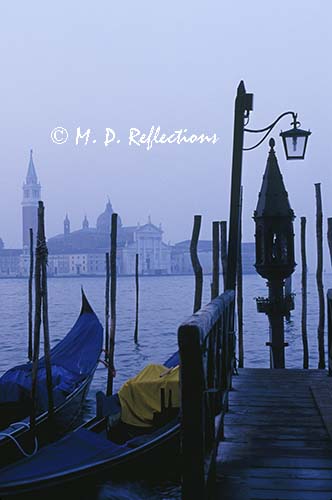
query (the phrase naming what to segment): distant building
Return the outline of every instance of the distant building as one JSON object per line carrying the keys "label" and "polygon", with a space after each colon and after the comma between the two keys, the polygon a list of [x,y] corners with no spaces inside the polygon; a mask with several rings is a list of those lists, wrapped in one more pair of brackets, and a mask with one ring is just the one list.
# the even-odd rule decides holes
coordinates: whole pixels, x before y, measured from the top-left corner
{"label": "distant building", "polygon": [[[172,274],[192,274],[193,270],[191,262],[190,251],[190,240],[185,240],[174,245],[172,249],[171,263],[171,270]],[[208,274],[212,273],[212,241],[208,240],[200,240],[198,243],[198,257],[204,274]],[[255,243],[242,243],[242,260],[243,274],[253,274],[256,272],[254,267],[255,257]]]}
{"label": "distant building", "polygon": [[20,275],[21,267],[21,258],[22,250],[18,249],[5,249],[3,240],[0,237],[0,277],[15,277]]}
{"label": "distant building", "polygon": [[[95,227],[90,226],[89,220],[85,214],[80,229],[72,231],[68,214],[65,216],[62,233],[48,239],[48,273],[52,276],[105,275],[106,262],[105,254],[110,251],[110,241],[111,221],[113,209],[109,199],[104,211],[98,216]],[[119,275],[134,275],[136,255],[139,254],[139,274],[144,275],[189,274],[193,273],[190,256],[190,240],[185,240],[172,246],[163,242],[163,232],[161,225],[157,226],[152,223],[149,215],[147,224],[132,226],[124,226],[118,216],[118,225],[117,270]],[[31,150],[27,173],[23,188],[22,213],[22,249],[6,249],[0,237],[0,277],[14,277],[27,276],[29,272],[30,260],[29,250],[30,244],[29,229],[33,228],[34,244],[37,232],[38,212],[38,204],[41,194],[41,186],[38,180]],[[212,241],[203,240],[198,243],[198,255],[205,274],[212,273]],[[243,273],[254,273],[254,243],[242,243]]]}
{"label": "distant building", "polygon": [[[105,254],[110,251],[110,241],[111,221],[113,209],[109,200],[104,211],[97,219],[96,227],[90,227],[86,215],[82,223],[82,228],[71,232],[68,213],[64,221],[64,232],[48,239],[49,261],[49,273],[56,276],[67,275],[104,275],[106,266],[105,259]],[[117,273],[126,275],[135,273],[135,266],[136,252],[139,256],[139,274],[169,274],[171,270],[171,247],[162,242],[163,230],[152,224],[150,216],[146,225],[128,226],[123,226],[120,217],[118,217]]]}
{"label": "distant building", "polygon": [[[193,268],[191,263],[190,250],[190,240],[185,240],[174,245],[172,249],[172,274],[193,274]],[[212,272],[212,242],[209,240],[200,240],[198,243],[198,257],[203,270],[203,274],[208,274]]]}
{"label": "distant building", "polygon": [[151,220],[149,216],[148,223],[142,226],[138,224],[133,233],[133,239],[132,243],[126,243],[122,250],[123,274],[135,274],[135,260],[136,252],[139,256],[139,272],[142,274],[171,274],[171,246],[166,244],[162,240],[162,236],[163,232],[160,225],[157,227],[151,223]]}

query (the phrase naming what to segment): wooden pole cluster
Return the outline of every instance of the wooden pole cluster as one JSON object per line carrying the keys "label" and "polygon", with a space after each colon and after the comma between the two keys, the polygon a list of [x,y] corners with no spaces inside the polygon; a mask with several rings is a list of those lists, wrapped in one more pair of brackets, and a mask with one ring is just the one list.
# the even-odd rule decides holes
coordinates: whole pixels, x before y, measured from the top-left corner
{"label": "wooden pole cluster", "polygon": [[44,203],[40,201],[38,207],[38,225],[35,266],[35,310],[34,333],[33,359],[32,370],[32,383],[31,394],[32,406],[30,418],[30,428],[33,435],[35,431],[36,411],[37,385],[38,366],[40,346],[40,336],[41,322],[43,322],[44,340],[44,352],[46,373],[46,377],[48,400],[48,418],[52,419],[54,406],[53,402],[52,379],[52,375],[50,353],[50,341],[49,334],[48,311],[47,274],[47,250],[44,225]]}
{"label": "wooden pole cluster", "polygon": [[28,294],[28,358],[31,362],[33,358],[33,300],[33,269],[34,261],[33,238],[33,229],[31,228],[29,229],[30,243],[30,262],[29,271]]}
{"label": "wooden pole cluster", "polygon": [[52,384],[52,373],[50,349],[49,320],[48,322],[48,300],[47,277],[47,256],[48,252],[46,244],[44,225],[44,207],[41,201],[40,203],[41,210],[40,214],[41,226],[42,246],[41,250],[42,254],[41,259],[41,276],[42,298],[42,316],[44,336],[44,356],[45,360],[46,376],[48,399],[48,415],[50,419],[53,415],[53,410],[54,406]]}
{"label": "wooden pole cluster", "polygon": [[239,205],[239,227],[238,248],[237,271],[237,301],[238,323],[238,342],[239,364],[239,368],[243,368],[244,364],[244,356],[243,333],[243,286],[242,263],[242,211],[243,189],[241,185]]}
{"label": "wooden pole cluster", "polygon": [[302,332],[303,354],[303,368],[306,369],[309,367],[308,338],[307,337],[307,269],[306,246],[306,218],[301,216],[301,251],[302,273],[302,315],[301,324]]}
{"label": "wooden pole cluster", "polygon": [[106,271],[105,294],[105,360],[107,363],[109,351],[109,318],[110,296],[110,257],[109,252],[106,252],[105,257]]}
{"label": "wooden pole cluster", "polygon": [[226,286],[227,266],[227,221],[221,221],[220,224],[220,230],[221,252],[221,257],[222,269],[223,277],[224,291],[226,290]]}
{"label": "wooden pole cluster", "polygon": [[320,183],[315,183],[316,205],[316,225],[317,247],[317,266],[316,277],[319,300],[319,314],[318,337],[319,362],[318,367],[320,369],[325,369],[325,358],[324,335],[325,313],[324,288],[323,285],[323,222],[322,203]]}
{"label": "wooden pole cluster", "polygon": [[219,294],[219,222],[214,221],[212,225],[212,247],[213,261],[212,276],[211,297],[212,299],[216,298]]}
{"label": "wooden pole cluster", "polygon": [[199,261],[198,254],[198,244],[199,236],[201,225],[201,215],[195,215],[192,235],[190,247],[190,252],[191,260],[193,268],[195,275],[195,291],[194,306],[193,311],[194,313],[200,309],[202,304],[202,299],[203,277],[202,268]]}
{"label": "wooden pole cluster", "polygon": [[41,314],[42,301],[41,296],[41,268],[40,261],[41,259],[39,245],[40,240],[39,217],[38,218],[38,225],[37,244],[35,264],[35,307],[34,330],[33,356],[32,375],[31,402],[32,405],[30,419],[30,428],[33,434],[34,433],[35,427],[36,412],[37,380],[38,366],[40,342]]}
{"label": "wooden pole cluster", "polygon": [[134,338],[134,342],[138,344],[138,327],[139,307],[139,254],[136,254],[135,259],[135,270],[136,300],[136,312],[135,323]]}
{"label": "wooden pole cluster", "polygon": [[117,248],[117,224],[118,214],[113,213],[111,223],[111,241],[110,264],[111,281],[110,292],[110,305],[111,317],[109,341],[108,373],[107,388],[107,396],[112,395],[113,391],[113,380],[115,375],[114,358],[115,337],[116,325],[116,290],[117,270],[116,266]]}

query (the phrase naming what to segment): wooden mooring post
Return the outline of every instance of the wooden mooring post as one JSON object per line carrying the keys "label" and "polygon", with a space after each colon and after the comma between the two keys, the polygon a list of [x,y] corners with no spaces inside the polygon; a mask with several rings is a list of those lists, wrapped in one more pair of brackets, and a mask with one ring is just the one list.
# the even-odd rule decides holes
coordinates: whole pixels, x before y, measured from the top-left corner
{"label": "wooden mooring post", "polygon": [[303,368],[306,369],[309,367],[309,354],[308,349],[307,326],[307,269],[306,246],[306,218],[301,216],[301,251],[302,273],[302,310],[301,323],[302,333],[303,355]]}
{"label": "wooden mooring post", "polygon": [[213,299],[219,295],[219,222],[214,221],[212,225],[212,257],[213,255],[212,277],[211,298]]}
{"label": "wooden mooring post", "polygon": [[[332,378],[332,290],[328,290],[327,297],[328,319],[328,373]],[[332,218],[328,218],[328,230],[327,234],[328,242],[331,263],[332,265]]]}
{"label": "wooden mooring post", "polygon": [[33,359],[32,366],[31,401],[30,428],[33,436],[35,432],[36,412],[37,382],[40,346],[40,334],[41,324],[43,320],[44,342],[44,350],[46,374],[47,391],[48,397],[48,417],[52,419],[54,406],[53,402],[52,375],[50,353],[49,324],[48,326],[48,304],[47,281],[47,250],[44,225],[44,204],[40,201],[38,205],[38,225],[35,266],[35,309],[34,332]]}
{"label": "wooden mooring post", "polygon": [[328,226],[327,237],[329,250],[330,256],[330,261],[332,266],[332,218],[328,218],[327,220]]}
{"label": "wooden mooring post", "polygon": [[226,291],[226,287],[227,265],[227,221],[221,221],[220,224],[220,230],[221,252],[221,261],[222,265],[223,283],[223,287],[224,291]]}
{"label": "wooden mooring post", "polygon": [[315,183],[316,205],[316,226],[317,248],[317,264],[316,277],[319,301],[319,313],[318,336],[319,361],[318,368],[320,369],[325,369],[325,355],[324,338],[325,316],[325,302],[324,297],[323,274],[323,217],[322,208],[321,187],[320,183]]}
{"label": "wooden mooring post", "polygon": [[190,247],[190,252],[191,260],[193,268],[195,275],[195,294],[193,311],[194,313],[200,309],[202,304],[203,275],[202,268],[199,261],[198,254],[198,244],[199,236],[201,225],[201,215],[195,215],[192,235]]}
{"label": "wooden mooring post", "polygon": [[116,293],[117,271],[116,261],[117,255],[117,222],[118,214],[113,213],[111,223],[111,244],[110,261],[111,283],[111,294],[110,298],[111,316],[109,346],[108,369],[107,392],[107,396],[112,395],[113,391],[113,380],[115,375],[114,358],[115,337],[116,327]]}
{"label": "wooden mooring post", "polygon": [[29,229],[30,251],[29,276],[28,289],[28,358],[31,362],[33,358],[33,272],[34,260],[33,237],[33,229],[31,228]]}
{"label": "wooden mooring post", "polygon": [[332,376],[332,289],[329,289],[327,293],[327,297],[328,319],[328,373],[331,378]]}
{"label": "wooden mooring post", "polygon": [[107,363],[109,352],[109,318],[110,296],[110,257],[109,252],[106,252],[105,257],[106,278],[105,285],[105,360]]}
{"label": "wooden mooring post", "polygon": [[135,324],[134,337],[134,341],[137,345],[138,341],[138,330],[139,310],[139,255],[140,254],[136,253],[135,260],[135,281],[136,299],[135,303],[136,307]]}
{"label": "wooden mooring post", "polygon": [[42,298],[42,315],[44,338],[44,354],[46,374],[46,379],[48,399],[48,417],[49,419],[53,418],[54,406],[53,394],[52,373],[50,346],[49,324],[48,315],[48,299],[47,276],[47,262],[48,250],[46,244],[44,214],[44,207],[43,202],[39,201],[39,206],[38,217],[41,228],[41,238],[40,242],[41,248],[40,247],[41,255],[41,276]]}
{"label": "wooden mooring post", "polygon": [[35,432],[36,410],[37,381],[38,367],[39,362],[40,340],[41,318],[42,299],[41,288],[41,256],[39,248],[40,236],[40,229],[38,224],[36,256],[35,261],[35,312],[34,321],[33,344],[33,352],[32,371],[31,376],[32,380],[31,385],[31,402],[30,425],[31,432],[33,436]]}
{"label": "wooden mooring post", "polygon": [[241,186],[239,205],[239,233],[238,248],[237,271],[237,305],[238,327],[238,352],[239,360],[238,364],[239,368],[243,368],[244,364],[244,356],[243,333],[243,280],[242,257],[242,214],[243,192],[243,187]]}

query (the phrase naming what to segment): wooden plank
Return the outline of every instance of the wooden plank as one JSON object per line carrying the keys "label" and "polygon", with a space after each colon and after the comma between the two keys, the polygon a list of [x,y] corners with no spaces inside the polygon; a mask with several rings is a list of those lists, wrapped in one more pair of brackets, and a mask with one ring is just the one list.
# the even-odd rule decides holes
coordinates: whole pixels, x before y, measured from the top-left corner
{"label": "wooden plank", "polygon": [[[217,459],[218,498],[225,500],[310,500],[332,500],[332,447],[331,438],[327,430],[332,416],[332,384],[328,382],[325,390],[326,370],[292,370],[240,369],[240,376],[232,378],[234,390],[229,394],[230,411],[225,417],[225,440],[219,444]],[[323,422],[324,416],[327,422],[325,429]]]}
{"label": "wooden plank", "polygon": [[[230,410],[229,415],[258,415],[271,414],[272,411],[273,413],[274,416],[279,416],[280,418],[289,417],[290,411],[293,419],[293,416],[299,417],[304,416],[311,416],[320,418],[320,415],[316,407],[310,406],[312,407],[295,407],[282,406],[281,407],[279,403],[279,407],[274,407],[273,410],[269,407],[263,406],[249,406],[235,407],[232,404],[232,410]],[[332,405],[330,407],[332,410]]]}
{"label": "wooden plank", "polygon": [[331,447],[327,447],[323,448],[318,446],[314,447],[312,446],[308,448],[288,447],[286,442],[280,446],[274,446],[267,442],[264,445],[255,443],[257,441],[252,441],[249,443],[241,443],[223,442],[220,448],[221,459],[232,459],[232,457],[255,458],[263,457],[267,456],[268,458],[277,457],[323,458],[326,458],[332,460],[332,456]]}
{"label": "wooden plank", "polygon": [[314,399],[326,429],[332,441],[332,383],[328,380],[323,383],[319,383],[311,384],[311,388]]}
{"label": "wooden plank", "polygon": [[331,495],[332,491],[328,492],[310,491],[284,491],[278,490],[277,492],[274,490],[251,490],[250,496],[250,500],[331,500]]}
{"label": "wooden plank", "polygon": [[250,476],[249,480],[249,484],[251,488],[260,489],[272,489],[276,492],[280,490],[295,491],[326,491],[332,492],[332,478],[327,479],[315,478],[317,479],[297,478],[266,478]]}
{"label": "wooden plank", "polygon": [[272,426],[275,425],[284,426],[289,428],[301,426],[302,427],[321,427],[322,425],[321,416],[312,417],[303,416],[303,418],[294,416],[289,414],[282,417],[275,415],[271,412],[270,414],[267,413],[266,415],[234,414],[227,415],[227,420],[229,425],[239,425],[243,424],[248,425],[268,425]]}
{"label": "wooden plank", "polygon": [[[308,448],[328,450],[331,450],[331,442],[329,438],[323,439],[312,439],[311,441],[308,439],[278,439],[271,437],[266,439],[255,436],[253,440],[249,436],[237,436],[232,439],[227,438],[227,442],[234,443],[245,443],[249,446],[254,442],[258,446],[260,445],[264,447],[274,446],[275,447],[283,447],[286,445],[290,448],[300,448],[298,449]],[[223,446],[226,441],[223,441],[222,447]]]}
{"label": "wooden plank", "polygon": [[[289,399],[290,394],[298,396],[302,398],[310,399],[311,397],[309,386],[309,383],[307,387],[299,387],[296,389],[282,385],[283,390],[280,388],[266,386],[256,386],[249,388],[236,386],[236,388],[234,391],[234,395],[237,391],[239,393],[245,392],[248,397],[256,396],[273,398],[274,397],[278,397],[282,398]],[[300,381],[294,381],[294,383],[300,385]],[[232,397],[233,393],[231,390],[230,394],[230,398]],[[287,392],[284,391],[287,389]]]}
{"label": "wooden plank", "polygon": [[325,480],[331,480],[331,470],[327,469],[313,469],[291,468],[279,468],[258,467],[245,470],[247,477],[275,478],[307,479],[308,480],[314,479]]}
{"label": "wooden plank", "polygon": [[323,426],[312,428],[307,428],[295,427],[291,428],[281,427],[277,425],[270,426],[268,425],[263,426],[261,425],[245,425],[232,427],[228,425],[227,415],[224,423],[226,423],[225,430],[225,435],[226,439],[230,438],[246,436],[252,438],[256,436],[260,438],[289,439],[299,439],[299,438],[311,440],[327,439],[328,436],[327,432]]}
{"label": "wooden plank", "polygon": [[330,469],[332,474],[332,458],[288,457],[251,456],[247,457],[240,453],[237,456],[233,451],[229,457],[224,453],[218,455],[218,459],[222,458],[223,461],[241,461],[243,465],[250,463],[251,466],[282,467],[291,467],[307,469],[315,468]]}
{"label": "wooden plank", "polygon": [[[270,408],[277,408],[282,406],[290,410],[297,409],[314,408],[313,401],[306,400],[298,401],[282,400],[279,398],[271,398],[265,400],[261,398],[259,399],[257,398],[253,404],[249,399],[238,400],[234,401],[231,397],[230,401],[231,405],[230,409],[235,412],[244,408],[259,408],[263,407]],[[320,413],[316,411],[317,414]],[[270,410],[273,411],[273,409]]]}
{"label": "wooden plank", "polygon": [[327,374],[327,370],[319,370],[312,368],[304,371],[304,370],[300,368],[282,369],[276,369],[270,370],[270,368],[255,368],[252,367],[248,368],[244,368],[239,370],[239,374],[248,377],[262,377],[262,374],[272,372],[268,375],[271,377],[276,377],[274,376],[281,377],[290,378],[296,375],[300,375],[304,377],[313,376],[319,377],[323,377]]}

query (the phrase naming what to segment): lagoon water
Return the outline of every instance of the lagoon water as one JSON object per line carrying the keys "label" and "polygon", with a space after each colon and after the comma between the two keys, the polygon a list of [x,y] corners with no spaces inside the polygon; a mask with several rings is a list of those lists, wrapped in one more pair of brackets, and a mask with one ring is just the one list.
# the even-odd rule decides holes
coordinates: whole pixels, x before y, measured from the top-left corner
{"label": "lagoon water", "polygon": [[[134,375],[148,363],[165,361],[177,348],[177,326],[192,313],[194,280],[193,276],[171,276],[167,277],[140,277],[139,345],[135,345],[133,340],[135,316],[135,285],[133,277],[118,277],[117,324],[115,354],[115,363],[117,375],[114,382],[115,390],[128,378]],[[82,284],[89,300],[100,320],[104,325],[104,308],[105,282],[104,278],[51,278],[48,283],[50,332],[52,345],[56,344],[66,334],[77,318],[80,308],[80,287]],[[12,366],[26,361],[27,345],[27,281],[20,279],[0,279],[0,316],[1,320],[0,341],[0,374]],[[265,314],[257,314],[254,297],[268,295],[265,281],[256,275],[244,275],[244,347],[246,367],[269,367],[269,353],[265,343],[268,339],[268,322]],[[147,499],[180,498],[179,484],[171,482],[150,481],[128,484],[105,484],[101,486],[95,498],[99,500],[113,499]],[[295,299],[295,309],[285,327],[285,339],[290,345],[286,350],[286,367],[291,368],[302,368],[301,313],[301,275],[297,272],[293,277],[293,290],[296,294]],[[308,315],[307,319],[310,357],[310,367],[317,368],[318,359],[317,336],[318,314],[318,298],[314,274],[308,274]],[[95,411],[95,395],[96,391],[105,389],[107,372],[101,363],[96,372],[85,408],[84,419],[93,416]],[[209,301],[211,276],[204,276],[203,304]],[[324,278],[325,284],[325,291],[332,286],[332,275],[326,274]]]}

